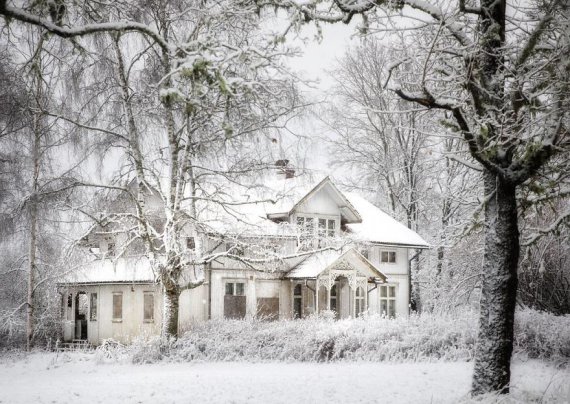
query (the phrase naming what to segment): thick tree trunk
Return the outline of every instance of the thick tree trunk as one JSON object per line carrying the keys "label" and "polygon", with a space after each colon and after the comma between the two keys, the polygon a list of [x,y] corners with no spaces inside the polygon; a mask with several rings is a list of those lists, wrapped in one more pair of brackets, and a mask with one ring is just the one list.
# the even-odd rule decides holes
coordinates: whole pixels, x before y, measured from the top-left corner
{"label": "thick tree trunk", "polygon": [[177,290],[165,289],[164,298],[163,323],[163,337],[173,337],[177,339],[178,335],[179,301],[180,294]]}
{"label": "thick tree trunk", "polygon": [[485,223],[486,227],[484,264],[478,338],[476,349],[472,393],[476,395],[492,392],[508,393],[510,380],[510,363],[513,347],[513,328],[517,286],[517,267],[519,255],[519,233],[517,223],[517,208],[515,194],[515,186],[502,180],[499,176],[486,172],[484,178],[485,194],[490,197],[485,209]]}

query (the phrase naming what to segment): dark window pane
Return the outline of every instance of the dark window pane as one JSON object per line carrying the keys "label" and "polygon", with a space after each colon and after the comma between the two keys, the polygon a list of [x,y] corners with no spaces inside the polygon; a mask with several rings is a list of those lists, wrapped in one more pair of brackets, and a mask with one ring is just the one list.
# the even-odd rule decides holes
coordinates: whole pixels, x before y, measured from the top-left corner
{"label": "dark window pane", "polygon": [[96,321],[97,319],[97,293],[91,293],[90,296],[90,320],[92,321]]}
{"label": "dark window pane", "polygon": [[294,289],[294,295],[299,296],[302,294],[302,288],[301,284],[297,284]]}
{"label": "dark window pane", "polygon": [[244,290],[244,283],[236,283],[235,286],[235,295],[237,296],[241,296],[245,295]]}
{"label": "dark window pane", "polygon": [[123,297],[122,293],[114,293],[113,296],[113,320],[122,320],[122,307],[123,303],[122,299]]}
{"label": "dark window pane", "polygon": [[233,295],[234,293],[233,283],[226,283],[225,290],[225,295]]}
{"label": "dark window pane", "polygon": [[153,321],[154,319],[154,294],[152,293],[145,293],[144,296],[144,309],[143,320],[148,321]]}

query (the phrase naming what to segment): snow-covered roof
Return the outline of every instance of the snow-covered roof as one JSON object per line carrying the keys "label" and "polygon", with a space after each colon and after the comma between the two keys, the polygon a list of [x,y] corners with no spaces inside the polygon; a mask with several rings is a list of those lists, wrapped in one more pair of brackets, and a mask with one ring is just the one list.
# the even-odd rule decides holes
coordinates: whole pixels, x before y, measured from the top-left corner
{"label": "snow-covered roof", "polygon": [[339,205],[343,216],[349,216],[352,220],[347,223],[348,234],[353,240],[405,247],[429,248],[429,244],[415,232],[402,224],[357,194],[340,191],[328,176],[319,182],[309,181],[303,177],[290,178],[292,179],[276,178],[265,181],[262,186],[242,190],[243,195],[237,190],[229,195],[244,203],[233,205],[213,204],[208,212],[202,212],[201,221],[212,230],[224,234],[231,233],[240,236],[296,236],[296,227],[286,222],[278,223],[268,219],[285,218],[295,210],[310,195],[326,186]]}
{"label": "snow-covered roof", "polygon": [[154,282],[155,277],[151,265],[147,258],[141,256],[134,258],[123,258],[113,261],[106,259],[99,259],[86,264],[79,269],[65,276],[60,282],[60,284],[80,284],[103,283],[149,283]]}
{"label": "snow-covered roof", "polygon": [[345,260],[348,261],[358,269],[363,269],[363,273],[386,281],[386,276],[380,271],[369,261],[353,248],[350,248],[343,252],[336,250],[331,250],[321,251],[311,255],[301,262],[285,275],[286,278],[296,279],[315,278],[323,272],[332,267],[338,262]]}
{"label": "snow-covered roof", "polygon": [[429,244],[420,236],[414,231],[408,228],[357,194],[351,192],[345,194],[362,217],[362,223],[347,224],[346,226],[350,234],[355,241],[362,241],[392,245],[410,246],[420,248],[429,248]]}

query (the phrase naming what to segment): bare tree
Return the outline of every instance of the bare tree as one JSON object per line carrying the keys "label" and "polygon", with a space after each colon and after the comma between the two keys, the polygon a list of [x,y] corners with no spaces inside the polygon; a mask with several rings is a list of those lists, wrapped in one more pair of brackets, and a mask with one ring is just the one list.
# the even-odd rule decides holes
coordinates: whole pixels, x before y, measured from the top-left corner
{"label": "bare tree", "polygon": [[[415,78],[412,86],[398,80],[396,63],[391,89],[403,99],[431,110],[447,111],[453,118],[446,123],[461,136],[483,173],[485,198],[485,249],[479,329],[472,392],[478,394],[493,391],[508,392],[513,341],[513,326],[517,285],[517,265],[519,257],[519,237],[517,209],[517,189],[535,176],[553,154],[568,152],[569,71],[566,59],[570,47],[568,3],[558,0],[547,1],[528,5],[501,1],[481,0],[478,6],[462,1],[457,4],[411,0],[396,2],[355,2],[339,0],[324,3],[284,0],[275,3],[289,10],[294,21],[350,22],[356,14],[362,16],[363,30],[369,32],[390,30],[408,31],[410,35],[402,35],[406,47],[413,41],[424,44],[413,57],[423,65],[422,74]],[[395,26],[389,27],[384,23],[400,13],[411,16],[409,21],[398,19]]]}

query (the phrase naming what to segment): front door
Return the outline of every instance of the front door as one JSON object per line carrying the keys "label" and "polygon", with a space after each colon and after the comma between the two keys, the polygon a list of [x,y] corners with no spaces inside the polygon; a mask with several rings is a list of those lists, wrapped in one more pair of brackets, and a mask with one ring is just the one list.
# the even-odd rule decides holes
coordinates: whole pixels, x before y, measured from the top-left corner
{"label": "front door", "polygon": [[88,297],[86,293],[81,291],[76,294],[75,309],[75,339],[87,340],[87,324],[88,302]]}

